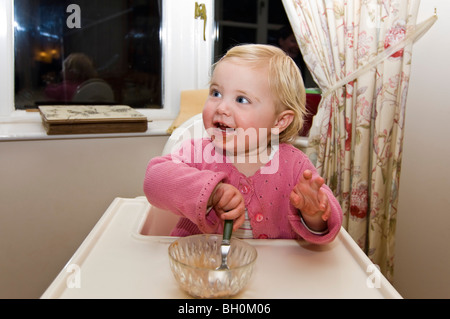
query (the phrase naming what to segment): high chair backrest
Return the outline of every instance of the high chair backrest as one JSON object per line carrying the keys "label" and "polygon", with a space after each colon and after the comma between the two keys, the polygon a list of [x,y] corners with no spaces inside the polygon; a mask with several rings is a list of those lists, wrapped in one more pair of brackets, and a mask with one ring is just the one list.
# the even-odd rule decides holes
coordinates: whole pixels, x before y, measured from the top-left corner
{"label": "high chair backrest", "polygon": [[202,112],[189,119],[174,130],[167,141],[163,150],[162,155],[166,155],[171,153],[179,148],[184,140],[188,139],[206,137],[206,131],[204,127],[202,117]]}

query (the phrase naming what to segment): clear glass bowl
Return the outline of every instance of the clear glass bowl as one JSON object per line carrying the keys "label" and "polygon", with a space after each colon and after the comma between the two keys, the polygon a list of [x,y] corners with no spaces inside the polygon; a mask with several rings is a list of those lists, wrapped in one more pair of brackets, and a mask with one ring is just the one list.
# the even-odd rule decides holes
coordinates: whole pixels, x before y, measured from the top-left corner
{"label": "clear glass bowl", "polygon": [[256,249],[245,241],[235,238],[231,238],[230,250],[228,257],[228,262],[229,270],[215,270],[221,263],[221,258],[220,247],[222,240],[222,235],[210,234],[203,234],[179,238],[170,245],[168,250],[170,266],[173,274],[176,280],[182,289],[194,297],[203,298],[224,298],[237,294],[248,282],[251,277],[253,269],[257,256]]}

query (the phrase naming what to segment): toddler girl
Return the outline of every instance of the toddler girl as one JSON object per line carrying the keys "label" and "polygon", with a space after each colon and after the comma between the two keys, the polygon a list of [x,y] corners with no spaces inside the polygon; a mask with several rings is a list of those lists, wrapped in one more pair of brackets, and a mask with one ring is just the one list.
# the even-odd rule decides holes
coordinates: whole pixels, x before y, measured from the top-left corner
{"label": "toddler girl", "polygon": [[179,150],[169,155],[154,158],[149,162],[144,182],[144,192],[152,205],[171,211],[181,217],[171,236],[184,236],[201,233],[222,233],[224,219],[234,219],[234,235],[241,238],[302,238],[310,242],[322,244],[332,241],[339,232],[342,221],[342,212],[338,202],[305,154],[288,142],[297,136],[302,126],[305,107],[305,92],[302,79],[297,66],[282,50],[273,46],[248,44],[234,47],[214,66],[210,87],[210,92],[203,110],[203,123],[209,137],[187,140]]}

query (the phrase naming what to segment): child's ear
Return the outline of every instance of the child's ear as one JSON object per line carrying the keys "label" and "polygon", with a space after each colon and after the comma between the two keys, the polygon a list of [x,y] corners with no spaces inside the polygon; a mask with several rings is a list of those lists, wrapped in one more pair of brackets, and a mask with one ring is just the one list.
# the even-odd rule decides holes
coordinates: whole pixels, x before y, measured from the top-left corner
{"label": "child's ear", "polygon": [[273,128],[278,128],[279,133],[283,132],[292,122],[294,118],[294,112],[290,110],[286,110],[282,112],[277,116],[277,119]]}

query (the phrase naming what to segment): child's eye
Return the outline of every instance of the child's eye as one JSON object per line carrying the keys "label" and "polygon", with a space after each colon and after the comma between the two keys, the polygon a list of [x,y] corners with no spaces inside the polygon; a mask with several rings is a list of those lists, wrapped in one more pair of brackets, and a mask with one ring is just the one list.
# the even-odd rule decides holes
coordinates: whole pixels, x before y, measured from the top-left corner
{"label": "child's eye", "polygon": [[244,97],[237,97],[236,101],[239,103],[246,104],[251,103]]}
{"label": "child's eye", "polygon": [[221,93],[216,90],[212,90],[210,94],[212,97],[219,97],[219,98],[221,97]]}

